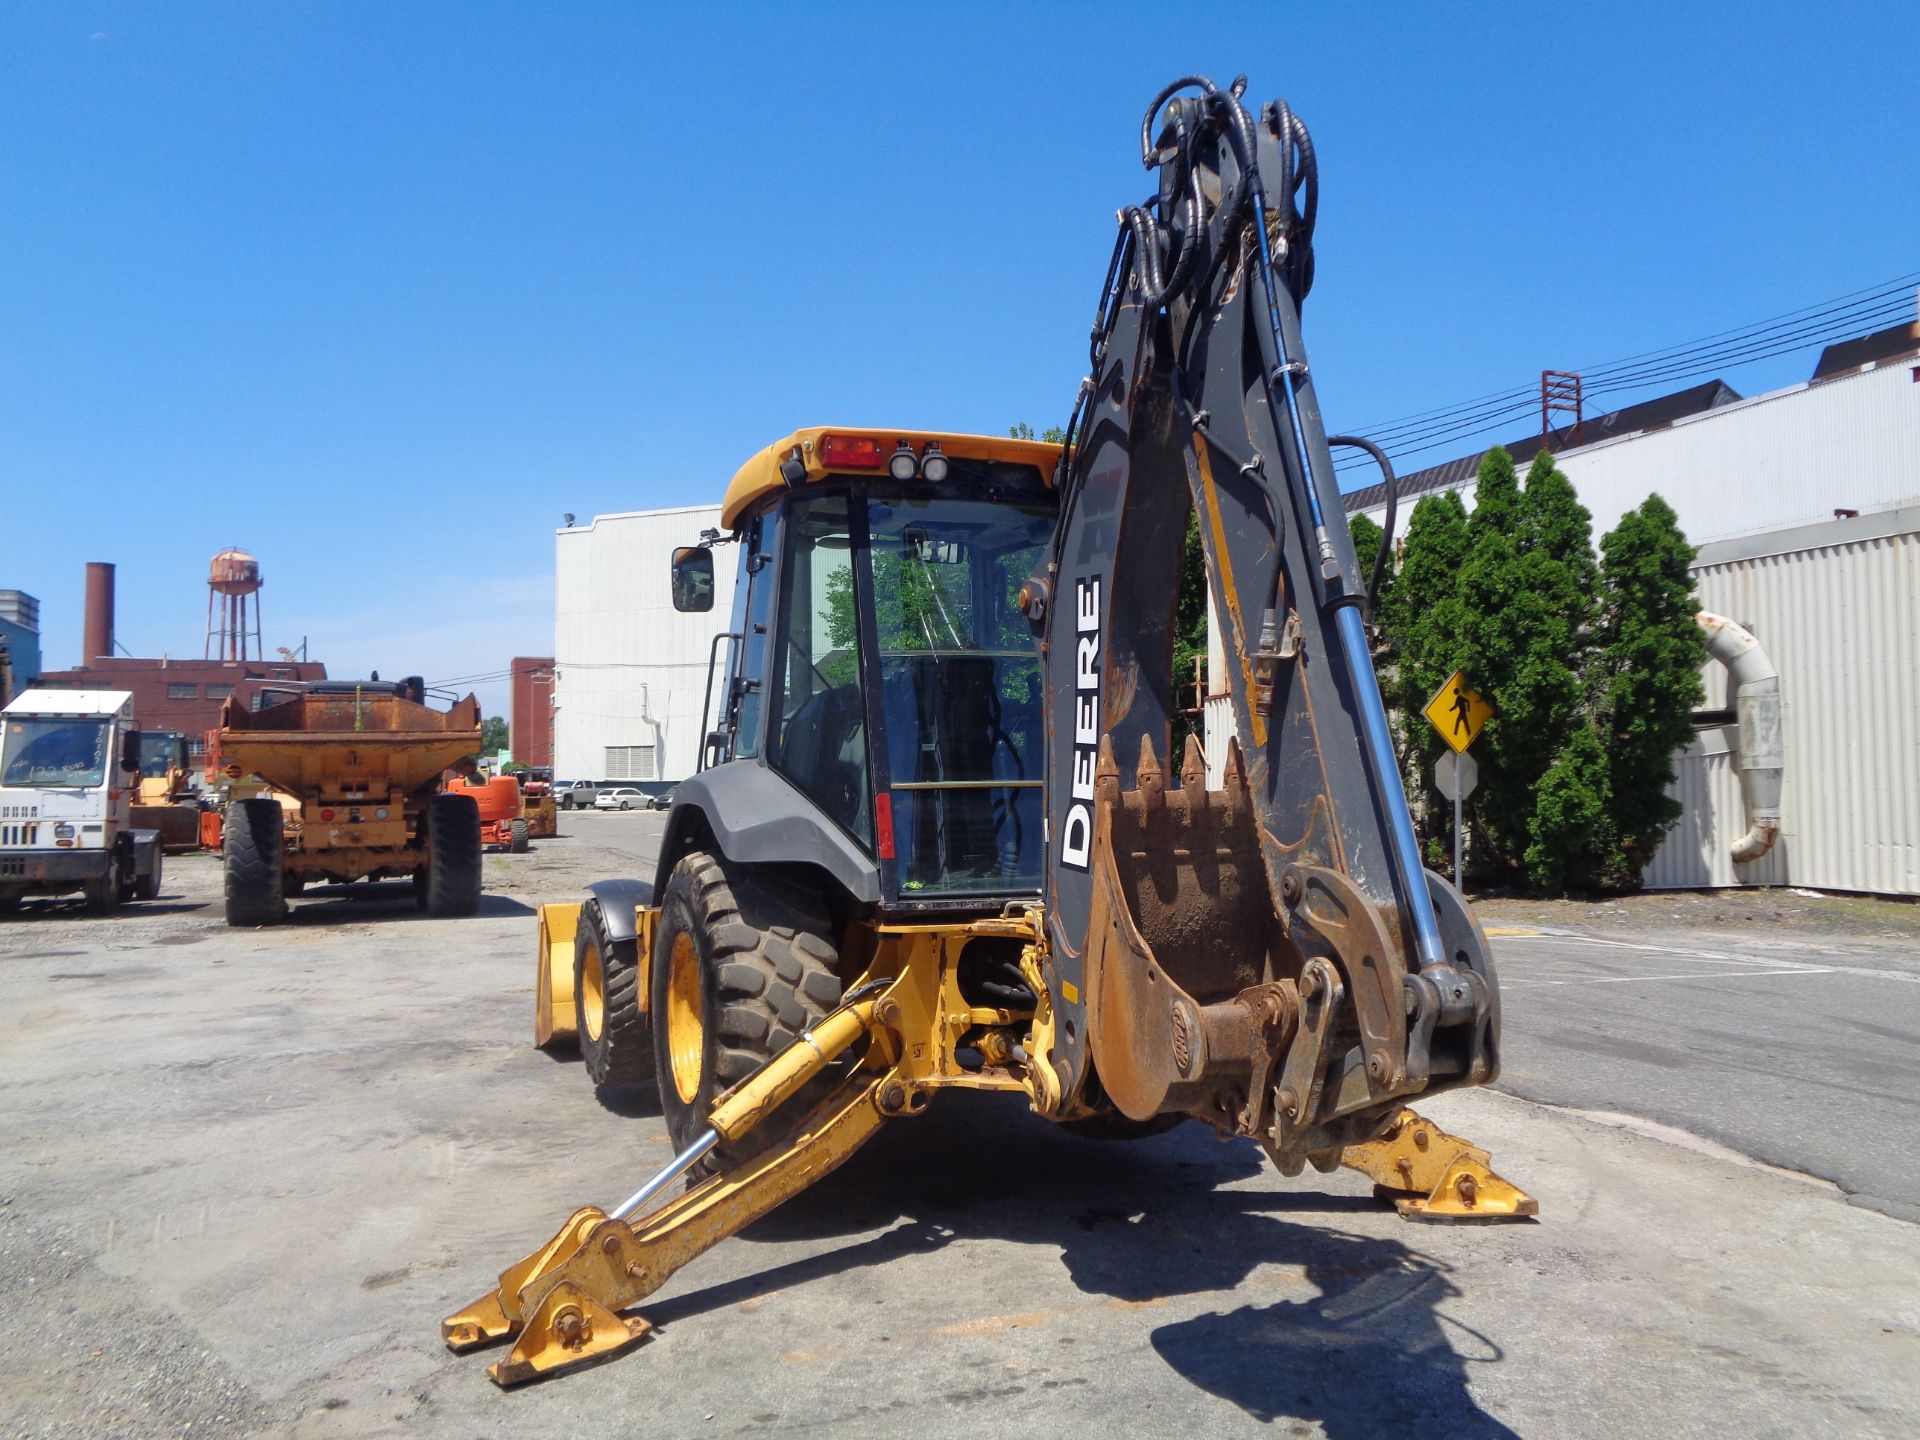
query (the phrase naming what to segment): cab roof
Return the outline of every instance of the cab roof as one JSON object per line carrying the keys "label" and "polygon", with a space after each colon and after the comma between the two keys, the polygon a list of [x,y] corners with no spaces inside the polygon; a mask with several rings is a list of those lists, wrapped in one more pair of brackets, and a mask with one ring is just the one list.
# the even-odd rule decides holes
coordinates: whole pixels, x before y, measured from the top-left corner
{"label": "cab roof", "polygon": [[843,426],[821,426],[798,430],[757,452],[736,473],[724,496],[721,523],[731,531],[763,497],[791,488],[781,472],[782,464],[797,453],[806,470],[798,485],[818,483],[829,474],[869,475],[876,480],[887,479],[885,468],[864,472],[842,465],[829,465],[823,461],[821,439],[826,436],[879,441],[883,455],[892,454],[904,441],[920,454],[931,441],[948,457],[1031,466],[1037,468],[1046,484],[1051,485],[1062,447],[1050,442],[954,433]]}
{"label": "cab roof", "polygon": [[22,691],[0,713],[30,715],[87,716],[115,716],[130,707],[133,697],[129,690],[77,690],[37,688]]}

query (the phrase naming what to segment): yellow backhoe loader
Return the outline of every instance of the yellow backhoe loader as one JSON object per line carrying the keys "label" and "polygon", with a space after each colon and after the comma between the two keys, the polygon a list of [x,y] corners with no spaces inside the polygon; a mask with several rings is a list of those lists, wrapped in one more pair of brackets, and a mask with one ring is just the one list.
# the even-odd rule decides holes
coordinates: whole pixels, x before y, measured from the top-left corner
{"label": "yellow backhoe loader", "polygon": [[[800,430],[759,452],[735,476],[722,506],[740,577],[700,772],[677,787],[655,875],[595,884],[586,903],[541,908],[535,1040],[578,1045],[595,1082],[655,1079],[676,1158],[620,1205],[584,1208],[442,1329],[454,1350],[512,1340],[489,1374],[509,1385],[631,1345],[650,1328],[629,1311],[693,1258],[828,1173],[888,1121],[920,1115],[943,1089],[1016,1091],[1046,1118],[1109,1135],[1149,1135],[1189,1119],[1262,1146],[1283,1172],[1356,1166],[1409,1215],[1480,1217],[1531,1215],[1535,1202],[1487,1169],[1487,1155],[1406,1110],[1412,1097],[1492,1081],[1498,1070],[1498,990],[1486,938],[1456,890],[1423,868],[1367,646],[1362,587],[1299,339],[1298,308],[1309,287],[1317,181],[1306,131],[1281,103],[1250,116],[1239,95],[1190,78],[1156,96],[1142,127],[1143,161],[1159,178],[1158,199],[1125,213],[1098,311],[1091,366],[1062,447],[1021,440],[846,426]],[[1183,537],[1196,511],[1236,732],[1173,754],[1179,706],[1171,643]],[[677,609],[712,607],[712,544],[677,551],[670,580]]]}

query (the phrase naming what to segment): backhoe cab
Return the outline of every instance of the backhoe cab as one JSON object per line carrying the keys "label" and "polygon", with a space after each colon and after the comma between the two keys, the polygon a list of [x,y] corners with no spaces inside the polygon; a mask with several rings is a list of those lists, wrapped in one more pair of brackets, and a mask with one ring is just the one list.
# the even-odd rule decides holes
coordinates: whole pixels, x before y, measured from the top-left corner
{"label": "backhoe cab", "polygon": [[[722,508],[740,571],[729,629],[716,638],[703,769],[677,787],[655,876],[593,885],[587,903],[541,907],[535,1041],[576,1040],[595,1082],[655,1078],[676,1157],[620,1206],[583,1209],[442,1330],[456,1351],[512,1336],[490,1375],[507,1385],[630,1345],[649,1327],[627,1311],[697,1255],[827,1173],[891,1118],[918,1115],[943,1088],[1017,1091],[1044,1117],[1113,1135],[1150,1134],[1188,1118],[1260,1144],[1284,1172],[1354,1166],[1410,1216],[1488,1218],[1534,1214],[1534,1202],[1486,1168],[1487,1156],[1403,1108],[1412,1096],[1491,1081],[1498,1069],[1498,991],[1486,939],[1456,890],[1422,866],[1366,642],[1361,588],[1299,339],[1297,309],[1309,286],[1317,183],[1304,127],[1278,102],[1251,117],[1239,95],[1192,76],[1157,95],[1142,126],[1143,161],[1161,180],[1158,200],[1124,212],[1066,445],[889,430],[808,429],[764,449],[737,473]],[[1194,738],[1175,764],[1172,641],[1182,536],[1196,513],[1237,734],[1218,757],[1219,789]],[[712,543],[676,553],[671,588],[680,609],[712,607]]]}

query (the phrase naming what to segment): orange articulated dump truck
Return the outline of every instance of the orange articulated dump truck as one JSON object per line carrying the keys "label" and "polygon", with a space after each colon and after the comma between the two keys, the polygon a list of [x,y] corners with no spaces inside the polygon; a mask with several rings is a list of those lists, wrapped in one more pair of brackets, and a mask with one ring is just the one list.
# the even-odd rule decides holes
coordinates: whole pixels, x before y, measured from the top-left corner
{"label": "orange articulated dump truck", "polygon": [[286,897],[310,882],[411,877],[419,905],[435,916],[467,915],[479,908],[481,833],[479,808],[469,795],[440,792],[441,772],[478,752],[481,743],[479,705],[472,695],[443,712],[426,706],[420,681],[325,682],[255,713],[228,701],[218,742],[229,779],[257,776],[281,796],[237,799],[227,808],[223,840],[228,924],[237,926],[275,924],[286,916]]}

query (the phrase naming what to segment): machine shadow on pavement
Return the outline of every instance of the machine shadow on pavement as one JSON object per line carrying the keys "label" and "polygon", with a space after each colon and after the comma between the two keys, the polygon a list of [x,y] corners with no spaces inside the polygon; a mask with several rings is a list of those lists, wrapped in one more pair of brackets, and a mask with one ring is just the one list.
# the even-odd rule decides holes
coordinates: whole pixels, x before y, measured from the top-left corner
{"label": "machine shadow on pavement", "polygon": [[135,921],[198,912],[205,908],[201,902],[182,899],[169,900],[163,897],[128,905],[110,914],[88,912],[82,899],[67,897],[30,898],[22,901],[17,909],[0,913],[0,928],[18,924],[57,921],[68,925],[77,920],[110,922],[117,917]]}
{"label": "machine shadow on pavement", "polygon": [[1371,1196],[1327,1193],[1311,1170],[1283,1190],[1241,1187],[1271,1167],[1251,1143],[1222,1144],[1197,1123],[1141,1142],[1095,1141],[1072,1136],[999,1097],[955,1097],[920,1119],[893,1124],[835,1173],[743,1233],[746,1241],[795,1242],[867,1234],[842,1248],[710,1287],[650,1301],[643,1312],[661,1327],[775,1292],[975,1239],[1056,1250],[1079,1291],[1132,1305],[1243,1288],[1262,1267],[1299,1267],[1306,1286],[1286,1281],[1300,1298],[1206,1313],[1156,1328],[1150,1343],[1172,1371],[1266,1423],[1283,1418],[1318,1421],[1331,1437],[1420,1436],[1495,1440],[1515,1433],[1479,1408],[1468,1389],[1468,1366],[1499,1364],[1501,1347],[1440,1312],[1458,1293],[1444,1264],[1400,1242],[1326,1228],[1329,1216],[1379,1213]]}
{"label": "machine shadow on pavement", "polygon": [[[311,887],[288,901],[285,924],[296,925],[327,925],[347,922],[423,920],[428,918],[414,903],[411,882],[403,880]],[[531,905],[500,894],[483,893],[474,915],[479,918],[508,918],[529,916],[535,913]]]}

